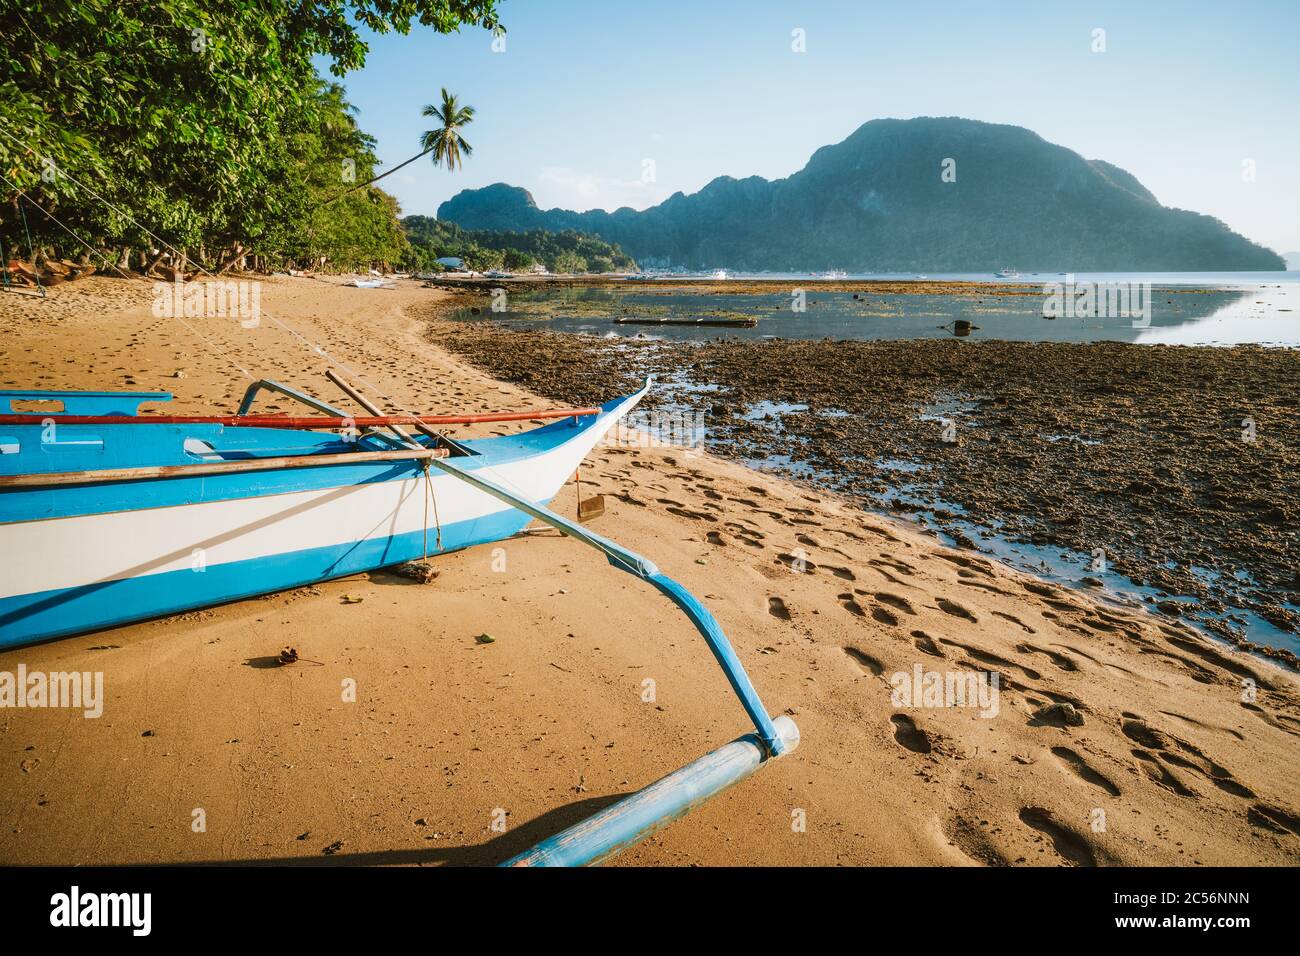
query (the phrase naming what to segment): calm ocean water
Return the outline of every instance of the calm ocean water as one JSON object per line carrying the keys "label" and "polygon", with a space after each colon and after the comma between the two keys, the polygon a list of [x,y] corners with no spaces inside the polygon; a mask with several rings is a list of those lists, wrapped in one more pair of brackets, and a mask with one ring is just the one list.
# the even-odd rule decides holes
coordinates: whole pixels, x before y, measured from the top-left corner
{"label": "calm ocean water", "polygon": [[[770,292],[715,295],[657,291],[661,283],[690,281],[691,277],[635,282],[613,288],[559,289],[512,295],[506,312],[486,315],[497,322],[598,335],[637,336],[681,340],[719,337],[884,340],[951,337],[956,320],[972,323],[967,338],[1057,342],[1122,341],[1143,344],[1300,346],[1300,273],[1081,273],[1073,276],[1076,296],[1085,283],[1131,286],[1137,296],[1142,283],[1151,283],[1149,316],[1078,314],[1043,317],[1053,283],[1065,285],[1066,275],[1027,274],[1014,282],[1027,288],[1024,296],[893,295],[827,291],[827,280],[812,276],[766,274],[730,276],[772,284]],[[757,318],[755,328],[622,325],[611,322],[615,318]],[[1009,284],[988,274],[935,274],[924,277],[932,281],[953,280]],[[839,280],[917,280],[916,275],[868,275]],[[793,308],[801,292],[805,311]]]}

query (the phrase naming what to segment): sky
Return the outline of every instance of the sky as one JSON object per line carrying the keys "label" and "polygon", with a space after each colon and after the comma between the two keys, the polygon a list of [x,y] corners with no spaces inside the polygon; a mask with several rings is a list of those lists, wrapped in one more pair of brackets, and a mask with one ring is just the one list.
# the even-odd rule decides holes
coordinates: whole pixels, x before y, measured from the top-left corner
{"label": "sky", "polygon": [[1300,251],[1300,57],[1300,0],[1142,0],[1138,2],[823,1],[815,3],[594,0],[501,0],[504,45],[479,27],[446,36],[418,27],[408,35],[366,35],[371,48],[366,67],[343,78],[363,129],[376,137],[383,170],[418,153],[419,134],[434,124],[419,113],[445,86],[478,112],[464,134],[475,152],[454,174],[423,159],[382,181],[408,214],[435,215],[438,204],[462,189],[503,182],[527,188],[542,208],[647,208],[679,190],[691,194],[719,175],[782,178],[801,169],[817,148],[841,141],[863,123],[879,117],[954,116],[1023,126],[1090,159],[1104,159],[1132,172],[1163,204],[1207,213],[1277,252]]}

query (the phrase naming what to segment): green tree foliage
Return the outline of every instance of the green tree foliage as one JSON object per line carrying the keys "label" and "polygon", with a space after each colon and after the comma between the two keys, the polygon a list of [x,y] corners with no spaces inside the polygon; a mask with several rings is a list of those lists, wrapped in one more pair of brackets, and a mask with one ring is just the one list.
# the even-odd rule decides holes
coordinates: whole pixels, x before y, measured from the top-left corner
{"label": "green tree foliage", "polygon": [[299,136],[294,147],[305,189],[302,227],[285,238],[278,260],[299,265],[336,270],[357,270],[376,264],[393,264],[406,253],[406,240],[398,219],[400,212],[394,197],[372,186],[338,195],[353,181],[366,181],[371,176],[375,162],[373,138],[359,129],[353,108],[345,100],[343,87],[333,83],[319,83],[317,93],[317,124]]}
{"label": "green tree foliage", "polygon": [[436,259],[449,256],[462,258],[470,268],[480,271],[503,268],[514,271],[524,271],[541,262],[551,272],[603,272],[636,270],[636,263],[617,246],[590,235],[573,231],[551,232],[540,230],[513,232],[462,229],[454,223],[425,216],[413,215],[401,219],[410,247],[403,264],[414,271],[431,270]]}
{"label": "green tree foliage", "polygon": [[338,76],[363,64],[367,50],[357,28],[406,33],[415,22],[449,33],[465,23],[498,29],[494,0],[359,0],[326,4],[297,0],[237,4],[214,0],[0,0],[4,39],[0,49],[0,234],[8,250],[25,244],[16,208],[20,189],[64,226],[24,206],[38,242],[75,256],[86,242],[97,250],[144,249],[164,242],[216,260],[221,250],[241,247],[273,263],[327,258],[342,266],[396,258],[404,247],[393,198],[369,188],[317,212],[325,191],[339,192],[341,160],[353,158],[357,183],[369,178],[374,164],[373,143],[355,128],[338,89],[318,80],[312,57],[324,57]]}

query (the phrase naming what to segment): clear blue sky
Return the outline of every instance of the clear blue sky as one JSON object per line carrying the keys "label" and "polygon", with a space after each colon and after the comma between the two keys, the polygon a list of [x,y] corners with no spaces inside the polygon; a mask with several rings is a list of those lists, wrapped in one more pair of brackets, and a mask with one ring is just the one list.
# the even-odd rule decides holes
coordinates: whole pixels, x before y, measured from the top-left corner
{"label": "clear blue sky", "polygon": [[[1122,2],[846,2],[631,2],[627,0],[503,0],[499,9],[507,30],[505,52],[493,52],[489,33],[476,29],[445,37],[426,30],[372,37],[367,67],[344,78],[363,128],[378,138],[380,159],[391,166],[417,153],[419,133],[429,125],[418,113],[445,85],[478,111],[465,136],[476,151],[463,170],[453,174],[422,160],[383,181],[408,213],[434,214],[438,204],[460,190],[502,181],[528,188],[542,208],[647,208],[679,190],[692,193],[717,175],[783,177],[801,168],[817,147],[840,141],[870,118],[952,115],[1024,126],[1089,158],[1103,158],[1132,172],[1164,203],[1218,216],[1234,229],[1281,252],[1300,250],[1300,0],[1146,0]],[[792,30],[805,30],[806,53],[792,52]],[[1091,52],[1095,28],[1105,29],[1105,53]],[[655,182],[641,181],[645,159],[655,161]],[[1242,163],[1254,160],[1256,181],[1243,183]]]}

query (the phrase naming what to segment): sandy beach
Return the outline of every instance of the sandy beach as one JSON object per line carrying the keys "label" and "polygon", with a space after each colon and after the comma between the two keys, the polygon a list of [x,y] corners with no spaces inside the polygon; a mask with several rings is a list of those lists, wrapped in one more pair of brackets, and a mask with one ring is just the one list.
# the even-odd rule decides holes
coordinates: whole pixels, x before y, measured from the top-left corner
{"label": "sandy beach", "polygon": [[[703,598],[721,621],[769,707],[795,716],[803,735],[798,751],[617,859],[614,865],[1295,865],[1300,863],[1300,680],[1294,671],[1210,641],[1178,620],[1106,605],[940,543],[911,526],[867,513],[849,499],[812,491],[693,449],[600,447],[581,470],[584,488],[605,494],[608,508],[592,528],[645,554]],[[663,598],[554,531],[534,529],[505,543],[438,557],[439,577],[424,585],[381,572],[0,654],[0,669],[103,671],[106,699],[102,718],[56,709],[0,711],[0,864],[248,863],[473,865],[495,863],[746,731],[746,720],[700,638]],[[52,289],[48,299],[0,295],[0,376],[4,387],[171,390],[175,414],[233,412],[250,378],[269,377],[337,401],[322,373],[339,367],[396,410],[480,412],[550,406],[553,400],[501,381],[438,344],[437,316],[482,294],[403,281],[394,289],[356,289],[333,277],[263,279],[261,324],[153,316],[151,283],[94,276]],[[900,709],[891,701],[892,677],[921,672],[996,671],[1001,686],[996,715],[961,707]],[[571,483],[553,505],[572,515],[577,499]],[[274,656],[292,644],[304,660],[281,668]],[[461,436],[518,430],[502,425],[454,431]],[[341,699],[345,680],[356,681],[356,702]]]}

